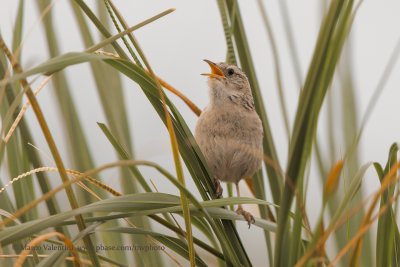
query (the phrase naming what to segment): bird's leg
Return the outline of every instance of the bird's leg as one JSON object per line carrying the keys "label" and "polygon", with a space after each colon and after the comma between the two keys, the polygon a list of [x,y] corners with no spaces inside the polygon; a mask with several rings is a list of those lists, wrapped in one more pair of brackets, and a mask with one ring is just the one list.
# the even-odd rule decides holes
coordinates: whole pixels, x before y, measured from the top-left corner
{"label": "bird's leg", "polygon": [[[252,214],[251,213],[244,210],[241,204],[239,204],[237,209],[236,212],[237,213],[243,215],[247,221],[250,229],[251,224],[256,222]],[[235,183],[238,197],[240,197],[240,192],[238,183]]]}
{"label": "bird's leg", "polygon": [[214,183],[216,187],[215,196],[214,194],[215,198],[221,198],[223,192],[223,188],[222,188],[218,179],[214,177]]}

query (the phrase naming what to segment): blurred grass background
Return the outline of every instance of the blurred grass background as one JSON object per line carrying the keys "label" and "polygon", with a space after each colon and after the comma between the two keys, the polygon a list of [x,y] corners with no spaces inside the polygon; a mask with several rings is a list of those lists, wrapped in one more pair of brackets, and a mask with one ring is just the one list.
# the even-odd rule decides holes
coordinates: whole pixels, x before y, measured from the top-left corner
{"label": "blurred grass background", "polygon": [[[377,113],[386,118],[396,113],[395,88],[399,81],[395,65],[398,55],[397,33],[390,18],[395,9],[375,8],[375,13],[362,12],[367,3],[335,0],[312,3],[297,12],[300,4],[289,1],[258,1],[245,6],[240,1],[220,0],[205,4],[179,4],[176,11],[169,10],[156,17],[152,16],[171,7],[169,3],[154,2],[154,8],[138,4],[128,11],[119,1],[88,3],[78,0],[69,2],[40,0],[29,2],[21,0],[1,9],[13,13],[9,21],[1,23],[1,81],[0,96],[2,122],[0,152],[1,188],[14,177],[36,168],[49,166],[85,172],[116,160],[147,160],[118,162],[124,167],[89,173],[93,180],[102,180],[107,186],[85,182],[86,190],[74,185],[74,192],[61,191],[44,202],[35,201],[61,184],[57,174],[41,171],[18,180],[0,194],[0,213],[3,219],[26,207],[13,222],[2,220],[0,234],[1,250],[0,265],[14,264],[24,245],[47,232],[56,231],[66,236],[76,246],[122,245],[163,246],[166,252],[105,250],[79,252],[79,257],[94,265],[143,266],[198,265],[259,266],[266,263],[270,266],[317,265],[398,266],[399,233],[397,223],[397,156],[398,123],[376,119]],[[192,137],[196,116],[177,96],[162,90],[157,78],[145,71],[151,69],[202,108],[207,101],[205,81],[198,74],[204,71],[203,58],[237,63],[246,72],[251,83],[256,106],[264,125],[264,150],[266,157],[264,168],[253,177],[254,192],[247,191],[248,198],[234,198],[229,191],[222,200],[211,200],[214,187],[207,166]],[[41,248],[25,261],[25,266],[71,264],[66,250],[57,252]],[[27,96],[51,73],[51,80],[37,97],[41,109],[29,107],[10,140],[4,140]],[[249,206],[260,219],[247,231],[244,222],[232,223],[242,217],[220,207],[239,203],[258,204]],[[373,35],[385,31],[392,37],[378,48],[362,53],[358,33],[367,30]],[[151,23],[116,41],[108,38],[140,22]],[[385,18],[384,28],[359,23],[379,15]],[[379,189],[374,202],[361,202]],[[84,175],[70,171],[70,179],[83,179]],[[370,142],[374,132],[371,128],[379,130],[380,138]],[[93,55],[95,49],[110,52]],[[356,76],[362,66],[365,74]],[[46,244],[60,242],[53,238]],[[43,261],[42,253],[51,255]],[[178,147],[180,155],[171,152]],[[363,233],[363,226],[372,228]],[[377,212],[381,217],[371,220]],[[94,50],[89,47],[101,42]],[[337,222],[342,226],[333,231]],[[379,200],[381,214],[376,207]],[[180,170],[180,160],[185,167]]]}

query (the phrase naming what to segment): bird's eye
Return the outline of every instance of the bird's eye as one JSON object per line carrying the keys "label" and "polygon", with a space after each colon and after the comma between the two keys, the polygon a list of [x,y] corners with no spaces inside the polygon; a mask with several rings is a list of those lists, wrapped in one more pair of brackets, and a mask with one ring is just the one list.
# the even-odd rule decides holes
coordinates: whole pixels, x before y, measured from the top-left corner
{"label": "bird's eye", "polygon": [[229,75],[227,76],[230,76],[234,74],[235,73],[233,69],[229,69],[227,74]]}

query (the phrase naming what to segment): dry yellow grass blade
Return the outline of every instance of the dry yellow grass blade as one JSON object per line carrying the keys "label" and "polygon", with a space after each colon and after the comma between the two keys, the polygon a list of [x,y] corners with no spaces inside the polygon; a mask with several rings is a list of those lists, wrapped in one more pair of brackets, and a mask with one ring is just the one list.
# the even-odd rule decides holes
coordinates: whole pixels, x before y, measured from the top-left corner
{"label": "dry yellow grass blade", "polygon": [[343,160],[339,160],[333,167],[330,172],[327,179],[326,180],[325,184],[324,191],[325,196],[328,196],[332,194],[336,191],[337,188],[340,175],[341,172],[344,164],[344,162]]}

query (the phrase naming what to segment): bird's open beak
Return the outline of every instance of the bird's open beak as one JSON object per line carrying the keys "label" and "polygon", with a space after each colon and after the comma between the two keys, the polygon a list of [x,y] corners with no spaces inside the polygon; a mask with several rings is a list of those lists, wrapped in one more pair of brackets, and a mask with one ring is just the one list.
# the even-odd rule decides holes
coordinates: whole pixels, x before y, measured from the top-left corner
{"label": "bird's open beak", "polygon": [[216,66],[217,65],[213,62],[205,59],[204,61],[208,63],[211,69],[211,73],[204,73],[200,75],[203,75],[216,78],[219,77],[225,77],[225,76],[222,70]]}

